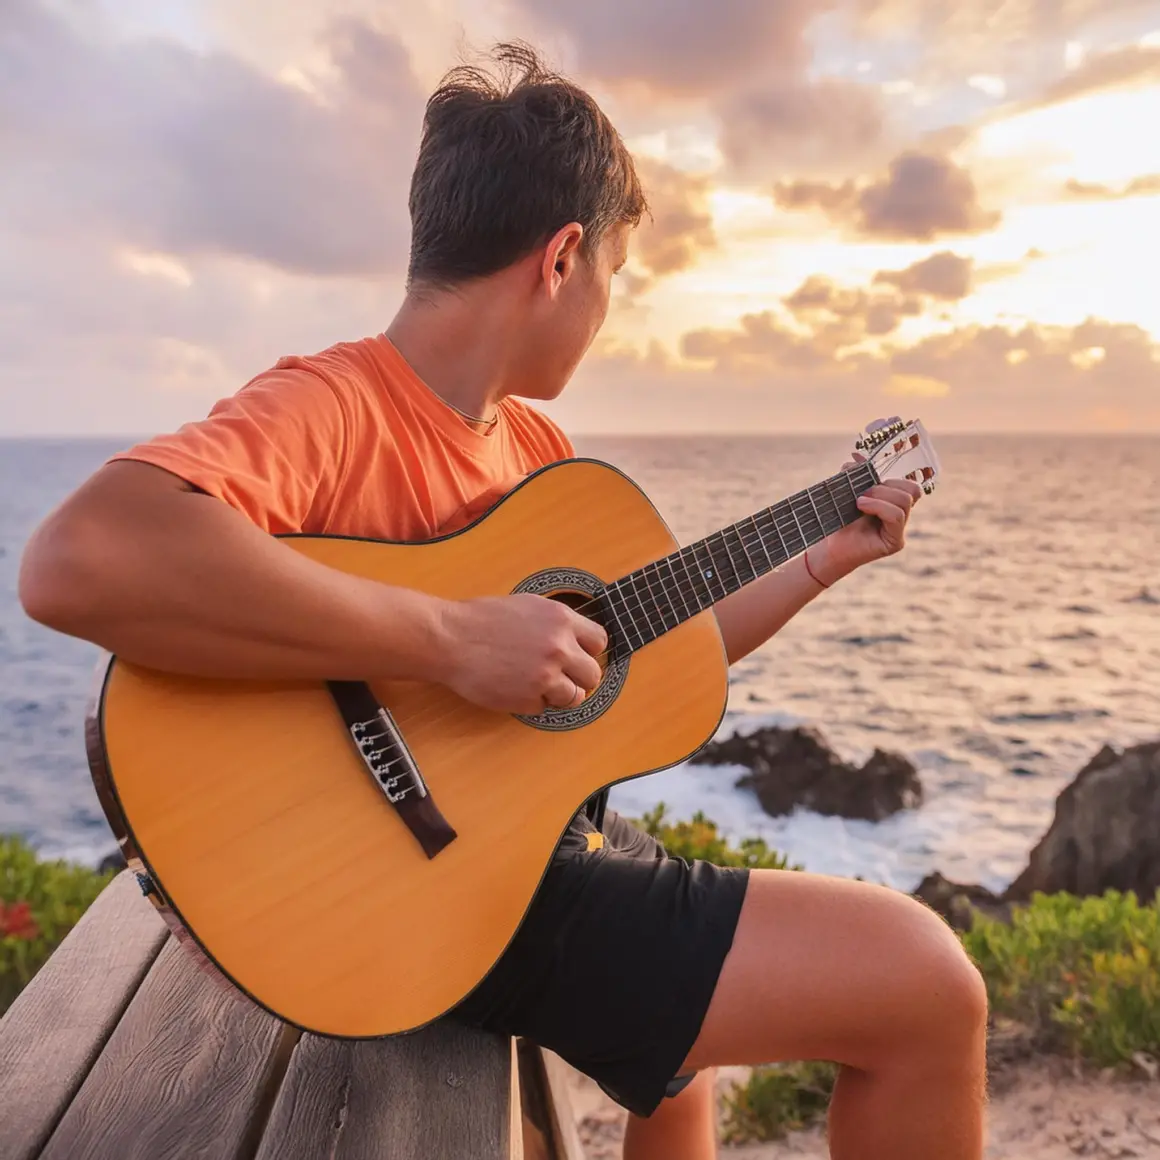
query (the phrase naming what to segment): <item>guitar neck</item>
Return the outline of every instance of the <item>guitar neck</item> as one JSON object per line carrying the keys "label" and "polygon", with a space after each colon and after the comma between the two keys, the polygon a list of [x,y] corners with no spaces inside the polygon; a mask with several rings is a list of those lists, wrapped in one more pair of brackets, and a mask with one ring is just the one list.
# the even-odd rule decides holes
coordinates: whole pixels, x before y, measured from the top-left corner
{"label": "guitar neck", "polygon": [[613,653],[621,658],[639,649],[806,550],[810,546],[861,517],[856,499],[880,481],[869,462],[842,472],[606,585],[600,599]]}

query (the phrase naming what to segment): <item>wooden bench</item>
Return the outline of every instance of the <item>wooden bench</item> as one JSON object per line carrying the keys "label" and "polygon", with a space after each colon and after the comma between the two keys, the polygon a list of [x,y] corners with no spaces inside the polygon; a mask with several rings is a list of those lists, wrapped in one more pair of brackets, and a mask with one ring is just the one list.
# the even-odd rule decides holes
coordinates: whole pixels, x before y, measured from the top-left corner
{"label": "wooden bench", "polygon": [[105,890],[0,1022],[0,1158],[13,1160],[583,1160],[565,1088],[567,1066],[532,1046],[444,1024],[394,1039],[356,1042],[323,1039],[284,1025],[234,990],[222,989],[179,945],[127,871]]}

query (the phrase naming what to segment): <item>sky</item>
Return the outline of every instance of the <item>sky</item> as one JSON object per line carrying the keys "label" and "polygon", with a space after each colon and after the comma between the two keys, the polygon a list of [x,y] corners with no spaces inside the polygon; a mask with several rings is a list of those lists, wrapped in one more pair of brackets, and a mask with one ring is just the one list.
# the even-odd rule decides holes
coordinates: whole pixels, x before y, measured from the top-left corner
{"label": "sky", "polygon": [[503,39],[521,37],[596,96],[636,156],[653,212],[637,231],[603,332],[563,397],[547,409],[573,433],[856,431],[876,415],[919,415],[933,432],[1160,432],[1160,0],[584,0],[0,0],[0,435],[149,434],[195,419],[279,358],[382,331],[402,300],[409,236],[406,202],[425,98],[447,69]]}

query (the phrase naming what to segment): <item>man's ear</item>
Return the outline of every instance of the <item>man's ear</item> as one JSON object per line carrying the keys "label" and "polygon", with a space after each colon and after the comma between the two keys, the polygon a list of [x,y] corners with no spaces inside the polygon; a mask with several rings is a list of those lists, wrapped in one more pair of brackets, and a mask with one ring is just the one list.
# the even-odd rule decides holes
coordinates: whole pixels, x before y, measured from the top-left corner
{"label": "man's ear", "polygon": [[574,222],[563,227],[550,239],[544,251],[541,273],[543,283],[550,297],[555,297],[566,281],[573,275],[580,256],[580,247],[584,234],[584,229],[581,224]]}

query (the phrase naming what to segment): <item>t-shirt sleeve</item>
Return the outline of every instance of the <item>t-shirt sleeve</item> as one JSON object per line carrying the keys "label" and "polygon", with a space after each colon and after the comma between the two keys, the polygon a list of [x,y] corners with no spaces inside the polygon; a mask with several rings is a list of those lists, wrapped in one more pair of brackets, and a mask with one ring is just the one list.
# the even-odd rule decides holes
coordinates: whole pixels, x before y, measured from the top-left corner
{"label": "t-shirt sleeve", "polygon": [[217,402],[206,419],[186,424],[173,434],[161,435],[112,458],[145,462],[166,470],[242,512],[258,526],[273,534],[321,531],[340,484],[341,465],[345,462],[346,424],[343,408],[336,391],[324,378],[289,358],[251,381],[235,395]]}

